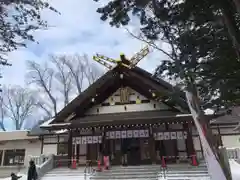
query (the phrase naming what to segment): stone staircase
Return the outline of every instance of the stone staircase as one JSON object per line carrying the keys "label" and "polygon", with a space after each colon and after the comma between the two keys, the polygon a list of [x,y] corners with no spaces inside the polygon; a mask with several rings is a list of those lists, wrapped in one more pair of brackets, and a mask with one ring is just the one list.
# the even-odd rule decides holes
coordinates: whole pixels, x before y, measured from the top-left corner
{"label": "stone staircase", "polygon": [[210,180],[207,170],[206,165],[201,165],[197,167],[194,167],[188,164],[182,164],[178,165],[169,165],[166,171],[163,171],[160,165],[152,165],[130,166],[125,167],[119,166],[114,166],[109,170],[104,170],[101,172],[97,172],[90,174],[85,175],[84,170],[86,168],[82,167],[77,169],[61,168],[57,168],[52,170],[43,176],[40,180],[98,180],[134,180],[132,179],[139,180],[195,180]]}
{"label": "stone staircase", "polygon": [[160,171],[159,176],[159,180],[197,180],[210,180],[210,177],[208,173],[207,168],[204,164],[199,165],[198,167],[194,167],[186,164],[187,165],[169,165],[166,171]]}
{"label": "stone staircase", "polygon": [[198,167],[194,167],[188,164],[181,164],[179,165],[169,165],[166,171],[163,171],[163,170],[160,165],[149,165],[121,167],[113,167],[109,170],[107,170],[102,172],[98,172],[93,176],[89,178],[92,180],[109,180],[107,179],[116,180],[134,180],[132,179],[140,180],[144,179],[145,180],[210,180],[210,178],[207,171],[207,167],[203,164],[199,165]]}
{"label": "stone staircase", "polygon": [[131,180],[135,179],[140,180],[144,179],[145,180],[157,180],[158,178],[158,174],[160,170],[160,166],[158,165],[143,165],[139,166],[129,166],[125,167],[121,166],[111,167],[111,169],[109,170],[105,170],[102,172],[96,172],[94,176],[90,177],[91,180]]}
{"label": "stone staircase", "polygon": [[85,176],[84,172],[84,168],[72,169],[70,169],[66,167],[62,168],[56,168],[45,174],[41,179],[42,180],[73,180],[88,180],[89,178],[89,176]]}

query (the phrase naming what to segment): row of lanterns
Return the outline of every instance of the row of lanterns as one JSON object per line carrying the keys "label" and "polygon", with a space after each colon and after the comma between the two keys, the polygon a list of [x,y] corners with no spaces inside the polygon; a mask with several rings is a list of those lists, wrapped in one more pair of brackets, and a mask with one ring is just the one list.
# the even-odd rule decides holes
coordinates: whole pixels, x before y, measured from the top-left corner
{"label": "row of lanterns", "polygon": [[192,121],[188,122],[184,122],[183,121],[179,122],[171,122],[163,123],[147,124],[134,124],[128,125],[130,124],[126,125],[110,125],[95,127],[93,127],[79,128],[85,130],[90,130],[94,128],[95,130],[99,129],[103,129],[107,128],[105,129],[114,128],[123,128],[138,127],[158,127],[162,125],[169,124],[167,125],[176,124],[183,124],[188,123],[192,124]]}

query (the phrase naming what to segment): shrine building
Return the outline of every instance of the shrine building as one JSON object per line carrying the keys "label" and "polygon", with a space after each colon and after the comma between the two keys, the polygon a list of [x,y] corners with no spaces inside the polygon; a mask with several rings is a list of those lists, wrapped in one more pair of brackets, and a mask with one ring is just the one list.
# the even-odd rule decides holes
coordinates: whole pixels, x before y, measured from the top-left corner
{"label": "shrine building", "polygon": [[[58,154],[58,158],[63,159],[70,162],[71,159],[76,159],[79,165],[85,164],[86,160],[91,160],[95,162],[102,157],[103,150],[108,153],[112,165],[120,165],[124,163],[128,165],[136,165],[157,163],[161,163],[162,156],[166,158],[167,163],[185,162],[190,160],[193,155],[197,155],[198,160],[202,158],[202,150],[197,132],[193,124],[193,120],[188,108],[184,93],[175,87],[161,79],[156,79],[148,72],[138,67],[130,68],[119,65],[106,73],[84,91],[58,113],[55,118],[41,125],[41,128],[54,133],[58,141],[51,144],[57,143]],[[43,144],[50,144],[54,134],[45,133],[40,136]],[[222,144],[220,135],[219,126],[217,123],[214,131],[218,138],[219,145]],[[212,119],[214,115],[210,115],[206,118]]]}

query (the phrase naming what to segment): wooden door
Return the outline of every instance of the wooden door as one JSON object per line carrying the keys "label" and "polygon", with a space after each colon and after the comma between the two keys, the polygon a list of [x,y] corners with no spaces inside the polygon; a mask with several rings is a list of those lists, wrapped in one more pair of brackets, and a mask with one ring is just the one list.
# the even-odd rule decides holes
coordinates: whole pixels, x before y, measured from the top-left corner
{"label": "wooden door", "polygon": [[98,156],[98,149],[97,145],[99,144],[88,144],[88,160],[92,161],[94,166],[95,165],[97,164]]}
{"label": "wooden door", "polygon": [[129,145],[128,158],[128,164],[131,165],[139,165],[141,162],[141,154],[140,143],[140,139],[136,138],[133,138],[129,141],[131,141]]}
{"label": "wooden door", "polygon": [[178,156],[177,151],[177,140],[173,139],[171,140],[164,140],[163,143],[165,151],[166,161],[166,162],[171,163],[176,162],[177,154]]}
{"label": "wooden door", "polygon": [[141,164],[152,164],[151,159],[150,152],[151,154],[151,148],[154,148],[150,146],[149,138],[140,138],[140,149],[141,153],[140,151],[141,155]]}

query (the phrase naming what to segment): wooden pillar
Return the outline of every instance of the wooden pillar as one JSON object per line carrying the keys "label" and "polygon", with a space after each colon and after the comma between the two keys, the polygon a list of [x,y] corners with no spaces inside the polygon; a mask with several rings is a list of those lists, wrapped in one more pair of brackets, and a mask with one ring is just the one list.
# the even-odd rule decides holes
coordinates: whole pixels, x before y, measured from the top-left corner
{"label": "wooden pillar", "polygon": [[40,136],[41,142],[41,154],[43,154],[43,145],[44,137],[42,136]]}
{"label": "wooden pillar", "polygon": [[75,145],[77,146],[76,151],[76,158],[78,163],[79,163],[80,149],[80,144]]}
{"label": "wooden pillar", "polygon": [[156,164],[156,160],[155,145],[155,140],[153,135],[153,131],[152,127],[149,127],[149,142],[150,156],[152,164]]}
{"label": "wooden pillar", "polygon": [[72,166],[71,165],[72,153],[72,141],[73,143],[72,136],[72,130],[69,130],[68,134],[69,132],[68,137],[68,167]]}
{"label": "wooden pillar", "polygon": [[199,135],[198,137],[200,144],[201,152],[203,160],[204,158],[203,149],[200,137]]}
{"label": "wooden pillar", "polygon": [[[76,144],[76,157],[75,157],[78,163],[79,164],[80,164],[79,159],[80,154],[80,150],[81,142],[80,144]],[[80,132],[79,129],[76,129],[75,133],[76,131],[76,135],[74,136],[80,136]]]}
{"label": "wooden pillar", "polygon": [[219,145],[222,146],[223,146],[222,138],[221,135],[219,125],[217,125],[218,134],[219,138],[218,136],[219,141]]}
{"label": "wooden pillar", "polygon": [[0,165],[3,166],[4,165],[5,155],[5,151],[7,150],[2,150],[2,159],[0,163],[2,163]]}
{"label": "wooden pillar", "polygon": [[60,140],[59,135],[57,135],[57,156],[59,153],[59,144]]}
{"label": "wooden pillar", "polygon": [[106,130],[105,129],[101,129],[103,130],[102,135],[102,143],[100,147],[101,155],[101,162],[103,162],[103,154],[105,150],[106,146]]}
{"label": "wooden pillar", "polygon": [[192,129],[192,123],[188,122],[189,123],[184,123],[183,126],[185,131],[187,131],[187,138],[185,142],[186,142],[187,151],[187,155],[190,156],[194,154],[195,154],[194,144],[193,144]]}

